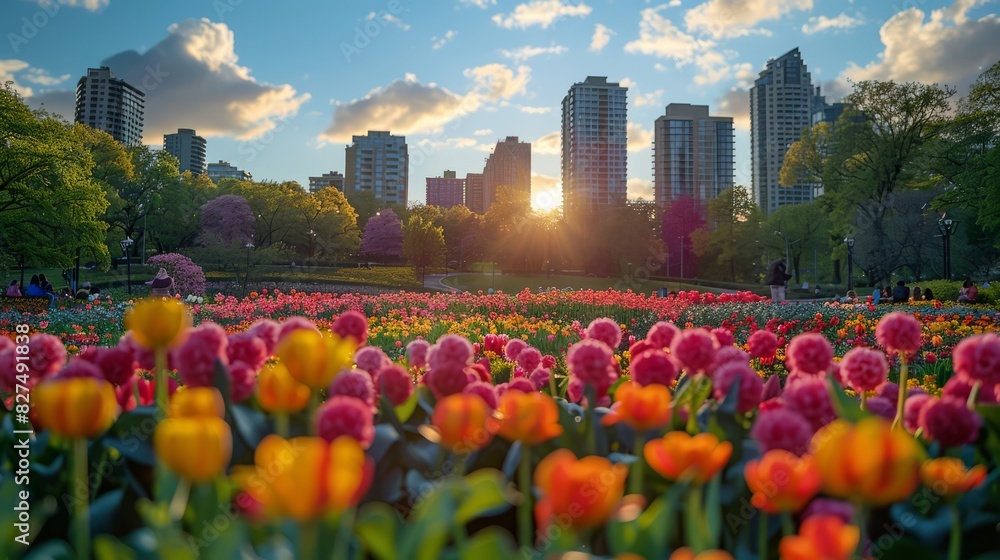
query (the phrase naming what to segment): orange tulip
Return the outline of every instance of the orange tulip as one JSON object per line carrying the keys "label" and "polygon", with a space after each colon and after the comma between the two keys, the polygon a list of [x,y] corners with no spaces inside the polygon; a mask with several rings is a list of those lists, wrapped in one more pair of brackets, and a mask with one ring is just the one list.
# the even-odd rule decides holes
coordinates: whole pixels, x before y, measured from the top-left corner
{"label": "orange tulip", "polygon": [[837,420],[824,427],[813,436],[811,447],[825,492],[833,496],[848,499],[859,499],[871,505],[881,506],[902,500],[910,496],[917,487],[920,467],[926,457],[923,448],[905,431],[891,429],[891,422],[879,417],[864,418],[852,426],[844,420]]}
{"label": "orange tulip", "polygon": [[624,464],[613,464],[605,457],[589,456],[578,460],[573,452],[563,448],[552,452],[539,463],[534,473],[534,483],[542,496],[535,509],[540,527],[546,527],[555,518],[561,525],[576,529],[588,529],[601,525],[609,518],[624,495],[624,486],[628,470]]}
{"label": "orange tulip", "polygon": [[746,481],[753,494],[751,502],[754,506],[768,513],[789,512],[799,512],[818,491],[821,484],[818,470],[813,459],[809,456],[801,458],[790,452],[778,448],[765,453],[761,459],[748,462],[744,472]]}
{"label": "orange tulip", "polygon": [[278,363],[272,363],[264,366],[258,375],[256,392],[261,407],[268,412],[291,413],[298,412],[304,409],[308,404],[311,392],[308,386],[301,383],[291,376],[284,364]]}
{"label": "orange tulip", "polygon": [[224,403],[221,393],[215,387],[190,387],[179,390],[171,399],[168,410],[169,417],[157,425],[154,435],[154,447],[157,455],[170,469],[181,477],[195,483],[209,482],[229,465],[232,453],[232,435],[230,426],[224,421]]}
{"label": "orange tulip", "polygon": [[91,438],[107,430],[115,419],[118,407],[113,386],[105,380],[88,377],[76,377],[74,378],[56,378],[39,383],[31,392],[31,399],[39,421],[47,430],[68,438]]}
{"label": "orange tulip", "polygon": [[191,319],[184,304],[178,300],[161,298],[149,298],[138,302],[125,316],[125,327],[132,332],[133,339],[142,346],[149,349],[171,348],[180,345],[186,336],[187,328],[191,326]]}
{"label": "orange tulip", "polygon": [[702,433],[692,436],[682,431],[672,431],[659,438],[648,442],[644,448],[644,458],[653,469],[667,479],[678,480],[690,479],[697,483],[707,482],[726,464],[732,453],[732,444],[726,440],[721,442],[714,434]]}
{"label": "orange tulip", "polygon": [[316,437],[300,437],[287,440],[275,435],[269,435],[262,440],[255,452],[255,466],[235,469],[234,476],[238,485],[260,505],[262,514],[271,518],[290,517],[300,522],[317,519],[332,513],[339,513],[357,504],[370,487],[375,463],[366,455],[357,441],[348,436],[340,436],[331,443]]}
{"label": "orange tulip", "polygon": [[602,424],[611,425],[621,421],[639,432],[645,432],[654,428],[659,428],[664,426],[670,421],[671,415],[670,403],[671,399],[671,392],[667,387],[659,384],[654,384],[643,386],[634,383],[628,382],[618,387],[615,393],[615,404],[611,407],[611,412],[602,418]]}
{"label": "orange tulip", "polygon": [[683,547],[674,551],[669,558],[669,560],[733,560],[733,556],[726,551],[718,550],[709,550],[696,554],[691,548]]}
{"label": "orange tulip", "polygon": [[495,416],[488,421],[487,426],[490,431],[510,441],[520,441],[526,445],[536,445],[562,434],[564,429],[559,422],[559,406],[551,396],[539,392],[526,393],[519,391],[507,391],[500,398]]}
{"label": "orange tulip", "polygon": [[168,416],[177,418],[184,417],[205,417],[205,416],[222,418],[225,414],[224,401],[220,392],[215,387],[182,387],[171,398],[168,409]]}
{"label": "orange tulip", "polygon": [[356,346],[352,340],[342,339],[334,333],[322,333],[309,329],[298,329],[288,334],[279,341],[275,349],[275,354],[293,378],[314,390],[319,390],[327,387],[333,379],[342,369],[351,367]]}
{"label": "orange tulip", "polygon": [[437,402],[430,423],[436,428],[440,438],[439,444],[457,454],[468,454],[482,448],[491,441],[492,435],[486,428],[486,424],[491,415],[491,410],[482,397],[472,394],[457,393],[446,397]]}
{"label": "orange tulip", "polygon": [[924,462],[921,468],[921,479],[925,485],[936,493],[946,498],[951,498],[965,493],[979,486],[984,480],[987,474],[986,468],[982,465],[977,465],[967,470],[963,461],[957,458],[943,457]]}
{"label": "orange tulip", "polygon": [[781,560],[846,560],[852,557],[856,549],[860,535],[859,529],[853,525],[848,525],[839,517],[827,514],[817,514],[808,518],[802,523],[798,535],[790,535],[782,538],[779,547]]}

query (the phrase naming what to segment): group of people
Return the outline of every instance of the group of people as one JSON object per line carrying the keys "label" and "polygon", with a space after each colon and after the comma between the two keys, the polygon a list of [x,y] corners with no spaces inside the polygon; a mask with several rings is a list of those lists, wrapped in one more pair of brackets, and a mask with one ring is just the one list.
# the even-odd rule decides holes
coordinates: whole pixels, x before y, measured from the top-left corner
{"label": "group of people", "polygon": [[911,301],[932,301],[936,299],[931,289],[927,288],[922,290],[919,286],[914,286],[911,293],[911,288],[906,285],[905,281],[899,280],[894,288],[891,289],[887,286],[877,287],[872,291],[872,304],[889,303],[903,303]]}
{"label": "group of people", "polygon": [[80,289],[75,292],[68,286],[64,287],[58,294],[44,273],[32,276],[28,284],[23,290],[20,281],[16,279],[11,281],[5,295],[9,297],[48,297],[51,305],[59,298],[73,298],[85,300],[92,295],[101,293],[99,288],[91,286],[90,282],[85,282]]}

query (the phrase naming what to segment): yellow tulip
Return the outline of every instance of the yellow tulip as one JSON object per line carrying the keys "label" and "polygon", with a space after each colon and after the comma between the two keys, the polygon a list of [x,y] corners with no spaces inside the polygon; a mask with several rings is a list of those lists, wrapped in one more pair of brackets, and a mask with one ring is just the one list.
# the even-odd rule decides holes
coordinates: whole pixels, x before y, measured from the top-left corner
{"label": "yellow tulip", "polygon": [[88,377],[57,378],[41,382],[32,390],[31,399],[40,422],[47,430],[68,438],[91,438],[105,431],[113,422],[116,416],[118,407],[113,386],[105,380]]}
{"label": "yellow tulip", "polygon": [[231,459],[232,449],[232,436],[230,426],[219,417],[212,416],[171,417],[158,424],[154,436],[154,445],[157,456],[177,475],[194,483],[202,483],[210,481],[225,469]]}
{"label": "yellow tulip", "polygon": [[161,298],[150,298],[139,302],[125,315],[125,327],[132,332],[133,339],[142,346],[149,349],[171,348],[180,345],[186,336],[187,328],[191,326],[191,319],[184,304],[177,300]]}
{"label": "yellow tulip", "polygon": [[292,377],[285,365],[278,363],[265,365],[259,373],[257,381],[257,397],[262,408],[269,412],[292,413],[301,411],[307,406],[310,395],[310,388]]}
{"label": "yellow tulip", "polygon": [[188,417],[200,417],[207,416],[224,418],[224,401],[220,392],[215,387],[181,387],[173,396],[169,405],[168,415],[173,418]]}
{"label": "yellow tulip", "polygon": [[341,338],[333,333],[321,333],[308,329],[299,329],[288,334],[280,340],[275,349],[275,354],[281,361],[293,378],[314,390],[326,388],[339,371],[352,365],[356,346],[353,341]]}

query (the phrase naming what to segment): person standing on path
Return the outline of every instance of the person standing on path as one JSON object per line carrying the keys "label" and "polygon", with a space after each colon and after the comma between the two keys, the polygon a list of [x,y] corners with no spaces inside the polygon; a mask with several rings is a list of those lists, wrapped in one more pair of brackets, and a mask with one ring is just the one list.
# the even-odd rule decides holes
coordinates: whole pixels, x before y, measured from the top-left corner
{"label": "person standing on path", "polygon": [[783,257],[772,262],[769,266],[769,271],[765,281],[770,286],[772,301],[777,302],[785,301],[785,287],[788,280],[792,278],[792,275],[787,273],[787,260]]}

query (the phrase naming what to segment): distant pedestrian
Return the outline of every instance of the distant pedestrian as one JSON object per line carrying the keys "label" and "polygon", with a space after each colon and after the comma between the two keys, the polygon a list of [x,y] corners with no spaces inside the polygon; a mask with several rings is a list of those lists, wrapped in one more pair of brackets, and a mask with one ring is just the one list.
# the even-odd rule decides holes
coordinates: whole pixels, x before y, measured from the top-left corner
{"label": "distant pedestrian", "polygon": [[765,282],[770,286],[772,301],[777,302],[785,301],[785,294],[787,281],[793,277],[787,273],[787,260],[783,257],[770,263],[767,277],[765,278]]}
{"label": "distant pedestrian", "polygon": [[21,297],[22,295],[20,289],[20,281],[15,278],[10,284],[6,292],[6,297]]}

